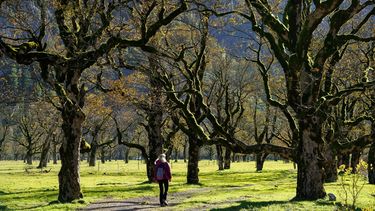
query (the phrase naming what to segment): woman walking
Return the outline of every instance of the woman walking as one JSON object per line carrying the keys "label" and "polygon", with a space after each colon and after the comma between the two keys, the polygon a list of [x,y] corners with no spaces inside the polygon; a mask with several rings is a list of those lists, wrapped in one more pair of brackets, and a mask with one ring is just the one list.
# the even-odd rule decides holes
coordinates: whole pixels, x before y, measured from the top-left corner
{"label": "woman walking", "polygon": [[156,181],[159,183],[160,195],[160,206],[164,206],[168,205],[167,200],[167,195],[169,186],[169,182],[170,182],[172,177],[171,174],[171,169],[169,164],[166,159],[166,155],[165,154],[161,154],[155,162],[155,166],[154,179]]}

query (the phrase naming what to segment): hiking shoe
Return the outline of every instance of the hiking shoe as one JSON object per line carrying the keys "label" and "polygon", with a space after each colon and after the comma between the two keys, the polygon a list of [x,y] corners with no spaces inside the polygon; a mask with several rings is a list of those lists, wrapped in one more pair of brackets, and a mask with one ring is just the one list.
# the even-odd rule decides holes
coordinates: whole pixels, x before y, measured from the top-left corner
{"label": "hiking shoe", "polygon": [[168,206],[168,202],[166,201],[165,200],[163,204],[166,206]]}

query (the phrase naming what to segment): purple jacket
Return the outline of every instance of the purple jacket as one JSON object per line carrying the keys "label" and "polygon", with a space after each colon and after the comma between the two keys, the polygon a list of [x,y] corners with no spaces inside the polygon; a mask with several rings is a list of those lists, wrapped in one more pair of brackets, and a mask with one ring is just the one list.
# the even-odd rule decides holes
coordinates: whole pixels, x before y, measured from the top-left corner
{"label": "purple jacket", "polygon": [[171,175],[171,169],[169,163],[167,162],[162,163],[160,160],[157,160],[156,162],[155,160],[154,176],[154,180],[157,181],[158,181],[156,177],[157,170],[161,165],[164,168],[165,172],[163,180],[171,180],[172,176]]}

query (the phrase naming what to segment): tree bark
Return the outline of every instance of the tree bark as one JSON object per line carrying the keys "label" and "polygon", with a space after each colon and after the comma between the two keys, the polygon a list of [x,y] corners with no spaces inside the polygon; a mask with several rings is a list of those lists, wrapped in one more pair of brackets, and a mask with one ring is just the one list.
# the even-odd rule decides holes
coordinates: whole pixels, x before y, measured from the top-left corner
{"label": "tree bark", "polygon": [[[163,87],[157,79],[156,80],[152,74],[149,77],[151,89],[150,92],[150,100],[151,98],[150,104],[148,108],[146,108],[148,121],[147,120],[147,125],[146,129],[148,134],[149,145],[148,157],[148,161],[146,161],[147,165],[148,165],[147,170],[148,181],[151,182],[153,181],[154,167],[154,162],[163,151],[163,147],[164,139],[162,135],[163,120],[162,97],[162,93],[161,91]],[[158,66],[153,66],[156,61],[150,58],[150,63],[153,69]]]}
{"label": "tree bark", "polygon": [[197,142],[198,137],[195,136],[195,137],[190,136],[189,139],[189,146],[188,153],[189,155],[188,160],[187,179],[187,183],[190,184],[198,184],[199,182],[199,175],[198,177],[199,170],[198,163],[199,161],[200,147]]}
{"label": "tree bark", "polygon": [[216,145],[217,154],[218,170],[224,170],[224,160],[222,146],[220,145]]}
{"label": "tree bark", "polygon": [[16,153],[14,155],[14,160],[17,161],[18,161],[19,157],[19,155],[20,154]]}
{"label": "tree bark", "polygon": [[57,144],[55,143],[53,143],[53,151],[52,155],[53,159],[53,164],[57,164]]}
{"label": "tree bark", "polygon": [[146,164],[146,170],[148,181],[148,182],[152,182],[153,181],[154,171],[154,165],[155,167],[154,161],[156,160],[147,159],[149,160],[145,160]]}
{"label": "tree bark", "polygon": [[33,153],[32,152],[32,148],[28,148],[26,153],[25,158],[26,164],[31,165],[32,165],[32,159]]}
{"label": "tree bark", "polygon": [[3,134],[1,138],[0,139],[0,160],[4,159],[3,158],[3,144],[5,141],[7,134],[8,130],[8,126],[4,126]]}
{"label": "tree bark", "polygon": [[242,157],[242,161],[245,162],[247,162],[247,155],[243,155]]}
{"label": "tree bark", "polygon": [[361,155],[361,152],[359,151],[355,151],[353,152],[352,152],[351,156],[350,165],[352,169],[352,172],[355,173],[357,172],[357,166],[359,163]]}
{"label": "tree bark", "polygon": [[51,137],[50,137],[46,139],[42,149],[41,156],[39,164],[37,168],[43,168],[47,167],[47,165],[49,158],[50,146],[52,141]]}
{"label": "tree bark", "polygon": [[337,167],[338,167],[342,165],[345,165],[345,169],[348,168],[349,168],[350,164],[350,158],[349,154],[340,154],[339,156],[338,154],[338,158]]}
{"label": "tree bark", "polygon": [[328,183],[329,182],[336,182],[338,178],[337,171],[337,161],[336,161],[334,152],[331,146],[329,144],[325,146],[324,153],[324,159],[325,157],[324,166],[324,182]]}
{"label": "tree bark", "polygon": [[153,115],[149,115],[148,128],[149,149],[148,154],[149,156],[146,162],[149,167],[147,169],[147,174],[149,182],[153,182],[154,166],[154,162],[163,151],[163,138],[161,133],[162,123],[162,113],[157,112],[152,114]]}
{"label": "tree bark", "polygon": [[313,116],[309,118],[307,116],[304,120],[300,121],[300,139],[301,139],[298,143],[298,152],[299,156],[298,161],[297,187],[295,200],[314,200],[325,197],[326,193],[324,189],[323,182],[323,176],[322,161],[323,159],[321,155],[321,145],[324,144],[320,142],[321,138],[321,132],[319,124],[319,117]]}
{"label": "tree bark", "polygon": [[375,184],[375,140],[370,147],[369,153],[368,156],[368,175],[369,183],[371,184]]}
{"label": "tree bark", "polygon": [[101,147],[100,153],[101,163],[104,164],[105,164],[106,160],[105,159],[105,151],[104,147]]}
{"label": "tree bark", "polygon": [[175,158],[174,162],[178,163],[176,162],[178,162],[179,151],[177,147],[175,149]]}
{"label": "tree bark", "polygon": [[268,155],[267,153],[257,153],[256,156],[256,170],[257,172],[261,172],[263,169],[264,163]]}
{"label": "tree bark", "polygon": [[124,151],[125,149],[124,157],[126,165],[128,162],[129,164],[129,154],[130,148],[126,147],[125,147]]}
{"label": "tree bark", "polygon": [[91,151],[89,153],[89,166],[94,167],[96,164],[96,158],[97,148],[97,144],[92,144],[95,142],[92,142],[91,145]]}
{"label": "tree bark", "polygon": [[[230,149],[228,148],[226,148],[224,158],[224,169],[230,169],[231,163],[231,157],[232,153]],[[233,153],[233,157],[234,159],[234,155]]]}
{"label": "tree bark", "polygon": [[183,159],[185,164],[187,161],[187,157],[186,159],[187,155],[186,157],[187,152],[187,148],[188,142],[189,141],[185,140],[185,144],[183,146]]}
{"label": "tree bark", "polygon": [[61,202],[72,202],[73,200],[83,198],[81,191],[80,184],[79,164],[80,152],[80,148],[82,129],[82,124],[85,120],[85,116],[81,109],[71,104],[66,104],[62,112],[62,116],[63,122],[62,126],[64,137],[62,144],[59,151],[62,165],[60,171],[58,175],[59,181],[59,193],[58,200]]}

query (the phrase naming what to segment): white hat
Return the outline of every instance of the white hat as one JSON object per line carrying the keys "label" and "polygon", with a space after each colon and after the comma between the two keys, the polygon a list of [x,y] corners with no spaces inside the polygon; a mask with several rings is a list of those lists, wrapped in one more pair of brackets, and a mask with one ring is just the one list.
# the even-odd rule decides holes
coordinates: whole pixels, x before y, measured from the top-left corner
{"label": "white hat", "polygon": [[163,154],[160,154],[158,158],[162,163],[167,162],[166,160],[166,156],[163,152]]}

